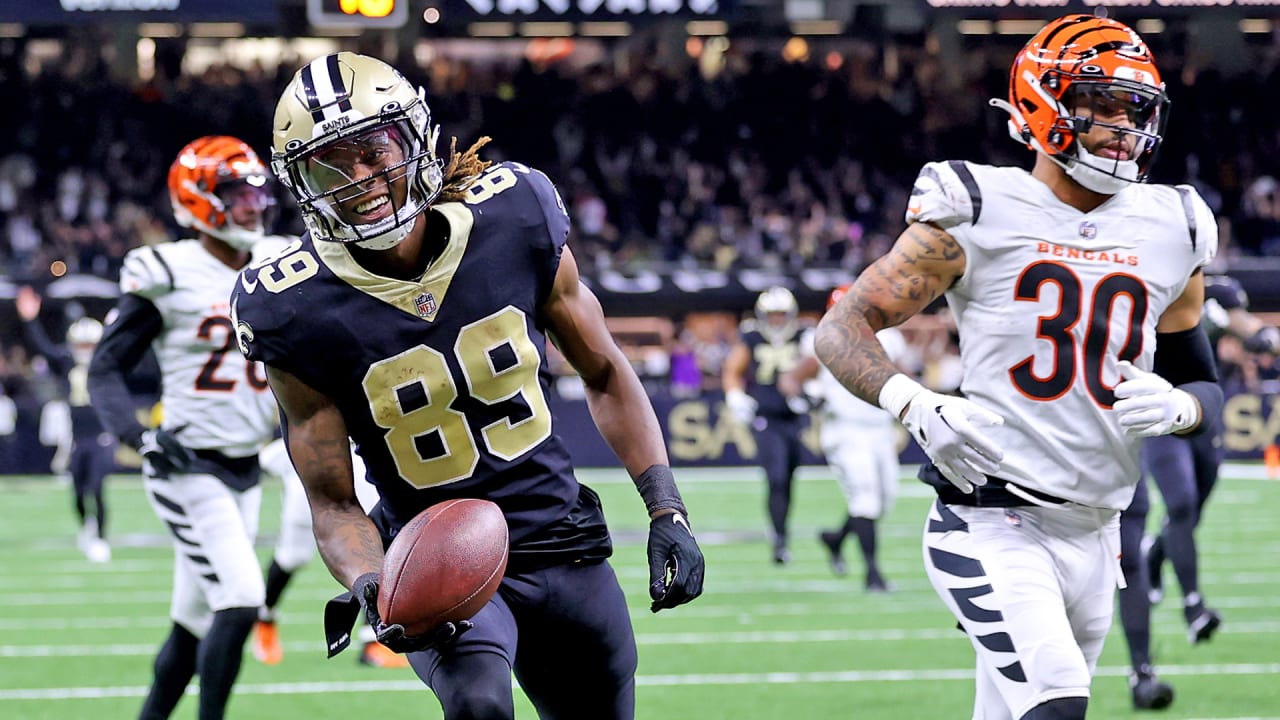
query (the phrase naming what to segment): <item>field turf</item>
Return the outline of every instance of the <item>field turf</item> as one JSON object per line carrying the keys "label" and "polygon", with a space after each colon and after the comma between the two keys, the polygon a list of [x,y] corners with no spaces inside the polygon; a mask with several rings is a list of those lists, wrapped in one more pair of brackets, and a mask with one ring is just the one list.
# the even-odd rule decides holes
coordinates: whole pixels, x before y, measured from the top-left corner
{"label": "field turf", "polygon": [[[643,505],[620,471],[582,470],[581,478],[600,492],[616,538],[614,562],[630,600],[640,651],[637,699],[640,720],[775,720],[969,718],[972,693],[972,651],[924,577],[919,538],[929,493],[911,478],[881,532],[882,565],[897,590],[888,596],[863,593],[859,557],[851,544],[846,551],[853,572],[846,578],[833,577],[815,532],[843,517],[843,500],[825,468],[805,468],[796,486],[791,565],[780,568],[769,563],[761,474],[755,468],[677,471],[709,567],[705,595],[692,605],[654,615],[648,611]],[[114,476],[108,481],[114,560],[106,565],[91,565],[76,551],[69,488],[48,477],[0,479],[3,504],[0,544],[0,717],[6,720],[104,720],[135,717],[150,680],[152,656],[167,632],[172,550],[135,477]],[[1203,591],[1225,617],[1224,629],[1208,644],[1189,646],[1175,596],[1153,613],[1154,650],[1159,671],[1178,691],[1173,707],[1162,713],[1133,713],[1129,705],[1127,655],[1117,619],[1094,684],[1090,718],[1280,719],[1280,481],[1262,479],[1259,465],[1228,465],[1200,532]],[[286,718],[440,718],[439,705],[410,670],[378,670],[357,665],[355,650],[325,660],[320,617],[324,602],[339,589],[318,559],[299,573],[281,605],[285,661],[269,668],[247,656],[228,717],[252,720]],[[265,564],[279,520],[279,485],[271,481],[265,488],[259,549]],[[182,701],[174,718],[195,718],[194,697]],[[536,716],[517,691],[517,716],[523,720]],[[1173,596],[1178,595],[1171,570],[1165,572]]]}

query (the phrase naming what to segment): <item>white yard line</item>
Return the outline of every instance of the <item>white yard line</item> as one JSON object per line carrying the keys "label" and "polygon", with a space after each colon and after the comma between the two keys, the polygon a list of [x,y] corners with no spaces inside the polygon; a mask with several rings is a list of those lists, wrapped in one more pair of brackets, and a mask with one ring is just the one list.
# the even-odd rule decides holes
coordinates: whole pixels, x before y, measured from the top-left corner
{"label": "white yard line", "polygon": [[[880,642],[953,640],[959,643],[967,643],[963,635],[954,628],[939,627],[918,629],[892,629],[859,630],[853,629],[791,631],[742,631],[720,632],[654,633],[637,633],[637,644],[644,646],[694,645],[789,644],[857,642]],[[155,653],[157,646],[153,643],[117,643],[113,644],[52,645],[0,645],[0,658],[30,658],[148,656]],[[1280,621],[1238,622],[1225,624],[1219,632],[1226,634],[1280,634]],[[294,642],[285,644],[286,651],[302,653],[323,652],[323,646],[316,642]],[[1179,625],[1157,630],[1158,635],[1183,636],[1185,632]]]}
{"label": "white yard line", "polygon": [[[938,681],[972,681],[973,669],[958,669],[847,671],[796,673],[785,672],[763,673],[661,675],[642,675],[637,677],[637,685],[643,687],[692,686],[777,685]],[[236,685],[236,695],[288,695],[344,692],[423,692],[426,686],[416,681],[363,681],[359,682],[244,683]],[[0,701],[27,700],[42,701],[137,697],[144,697],[149,688],[139,686],[111,687],[14,688],[0,690]],[[1161,665],[1161,674],[1169,676],[1232,675],[1280,675],[1280,664],[1225,664],[1221,665]],[[1097,676],[1124,677],[1130,672],[1128,666],[1100,667]],[[198,688],[190,687],[186,694],[197,694]],[[1231,720],[1269,720],[1237,718]]]}

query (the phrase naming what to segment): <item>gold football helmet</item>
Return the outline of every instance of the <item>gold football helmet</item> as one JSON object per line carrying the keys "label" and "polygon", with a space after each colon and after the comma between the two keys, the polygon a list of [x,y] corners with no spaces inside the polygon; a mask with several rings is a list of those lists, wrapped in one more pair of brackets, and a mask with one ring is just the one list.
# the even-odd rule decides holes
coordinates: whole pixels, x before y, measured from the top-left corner
{"label": "gold football helmet", "polygon": [[315,239],[348,243],[375,250],[391,248],[406,238],[415,220],[440,193],[443,181],[442,162],[434,152],[440,129],[432,124],[423,89],[413,87],[401,73],[381,60],[347,51],[315,59],[296,73],[277,104],[274,120],[272,170],[299,203],[305,225]]}
{"label": "gold football helmet", "polygon": [[796,298],[786,287],[774,286],[760,293],[755,304],[754,310],[759,331],[771,342],[776,342],[787,338],[794,332],[796,319],[798,314],[798,304]]}

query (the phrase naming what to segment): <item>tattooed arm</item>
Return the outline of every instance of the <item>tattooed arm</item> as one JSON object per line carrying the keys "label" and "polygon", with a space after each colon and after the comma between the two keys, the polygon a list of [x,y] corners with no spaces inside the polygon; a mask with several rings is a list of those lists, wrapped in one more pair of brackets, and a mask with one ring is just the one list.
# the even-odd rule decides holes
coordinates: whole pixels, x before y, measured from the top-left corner
{"label": "tattooed arm", "polygon": [[899,325],[928,306],[959,278],[965,270],[965,255],[957,242],[948,233],[929,223],[919,222],[909,226],[890,251],[866,268],[848,291],[820,322],[815,340],[815,350],[819,359],[847,389],[871,404],[878,404],[880,391],[888,379],[900,371],[889,358],[875,335],[878,330]]}
{"label": "tattooed arm", "polygon": [[337,408],[330,399],[287,372],[268,366],[268,381],[281,406],[289,456],[304,485],[311,509],[315,536],[320,554],[332,574],[344,587],[351,588],[356,579],[366,573],[381,571],[384,552],[380,534],[361,507],[356,497],[350,447],[345,422]]}

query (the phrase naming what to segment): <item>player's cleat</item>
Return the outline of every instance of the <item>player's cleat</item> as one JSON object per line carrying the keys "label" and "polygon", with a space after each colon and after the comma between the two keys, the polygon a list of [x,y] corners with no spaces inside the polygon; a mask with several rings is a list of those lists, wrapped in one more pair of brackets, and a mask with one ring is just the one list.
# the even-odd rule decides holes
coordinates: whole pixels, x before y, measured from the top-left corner
{"label": "player's cleat", "polygon": [[1142,670],[1130,674],[1129,680],[1134,708],[1141,710],[1159,710],[1167,708],[1172,704],[1174,697],[1174,690],[1169,684],[1161,681],[1149,667],[1144,666]]}
{"label": "player's cleat", "polygon": [[1153,553],[1152,550],[1156,543],[1158,536],[1144,535],[1141,544],[1142,557],[1146,563],[1149,577],[1149,584],[1148,597],[1150,604],[1155,605],[1162,601],[1164,594],[1162,581],[1163,553]]}
{"label": "player's cleat", "polygon": [[91,517],[86,517],[77,534],[76,543],[76,547],[83,553],[87,554],[89,547],[93,540],[97,539],[97,523],[95,518]]}
{"label": "player's cleat", "polygon": [[380,643],[376,642],[366,642],[359,658],[359,664],[380,668],[402,668],[409,667],[409,661],[405,655],[396,653]]}
{"label": "player's cleat", "polygon": [[773,548],[772,559],[775,565],[786,565],[790,563],[792,559],[792,555],[785,543],[775,543]]}
{"label": "player's cleat", "polygon": [[842,555],[841,546],[843,539],[839,532],[829,531],[821,531],[819,534],[819,541],[827,550],[830,556],[830,563],[833,573],[837,576],[842,577],[848,574],[848,567]]}
{"label": "player's cleat", "polygon": [[894,585],[888,581],[880,574],[878,570],[874,570],[868,573],[865,585],[866,592],[871,593],[892,593],[895,589]]}
{"label": "player's cleat", "polygon": [[1188,640],[1193,645],[1208,641],[1215,634],[1222,622],[1222,617],[1218,611],[1205,607],[1202,602],[1193,606],[1185,608],[1186,617],[1188,625]]}
{"label": "player's cleat", "polygon": [[108,563],[111,559],[111,550],[108,542],[100,538],[95,537],[88,540],[85,545],[83,551],[89,561],[95,563]]}
{"label": "player's cleat", "polygon": [[252,644],[252,651],[255,658],[260,662],[267,665],[277,665],[283,660],[283,648],[279,636],[277,624],[273,621],[259,621],[254,625]]}

